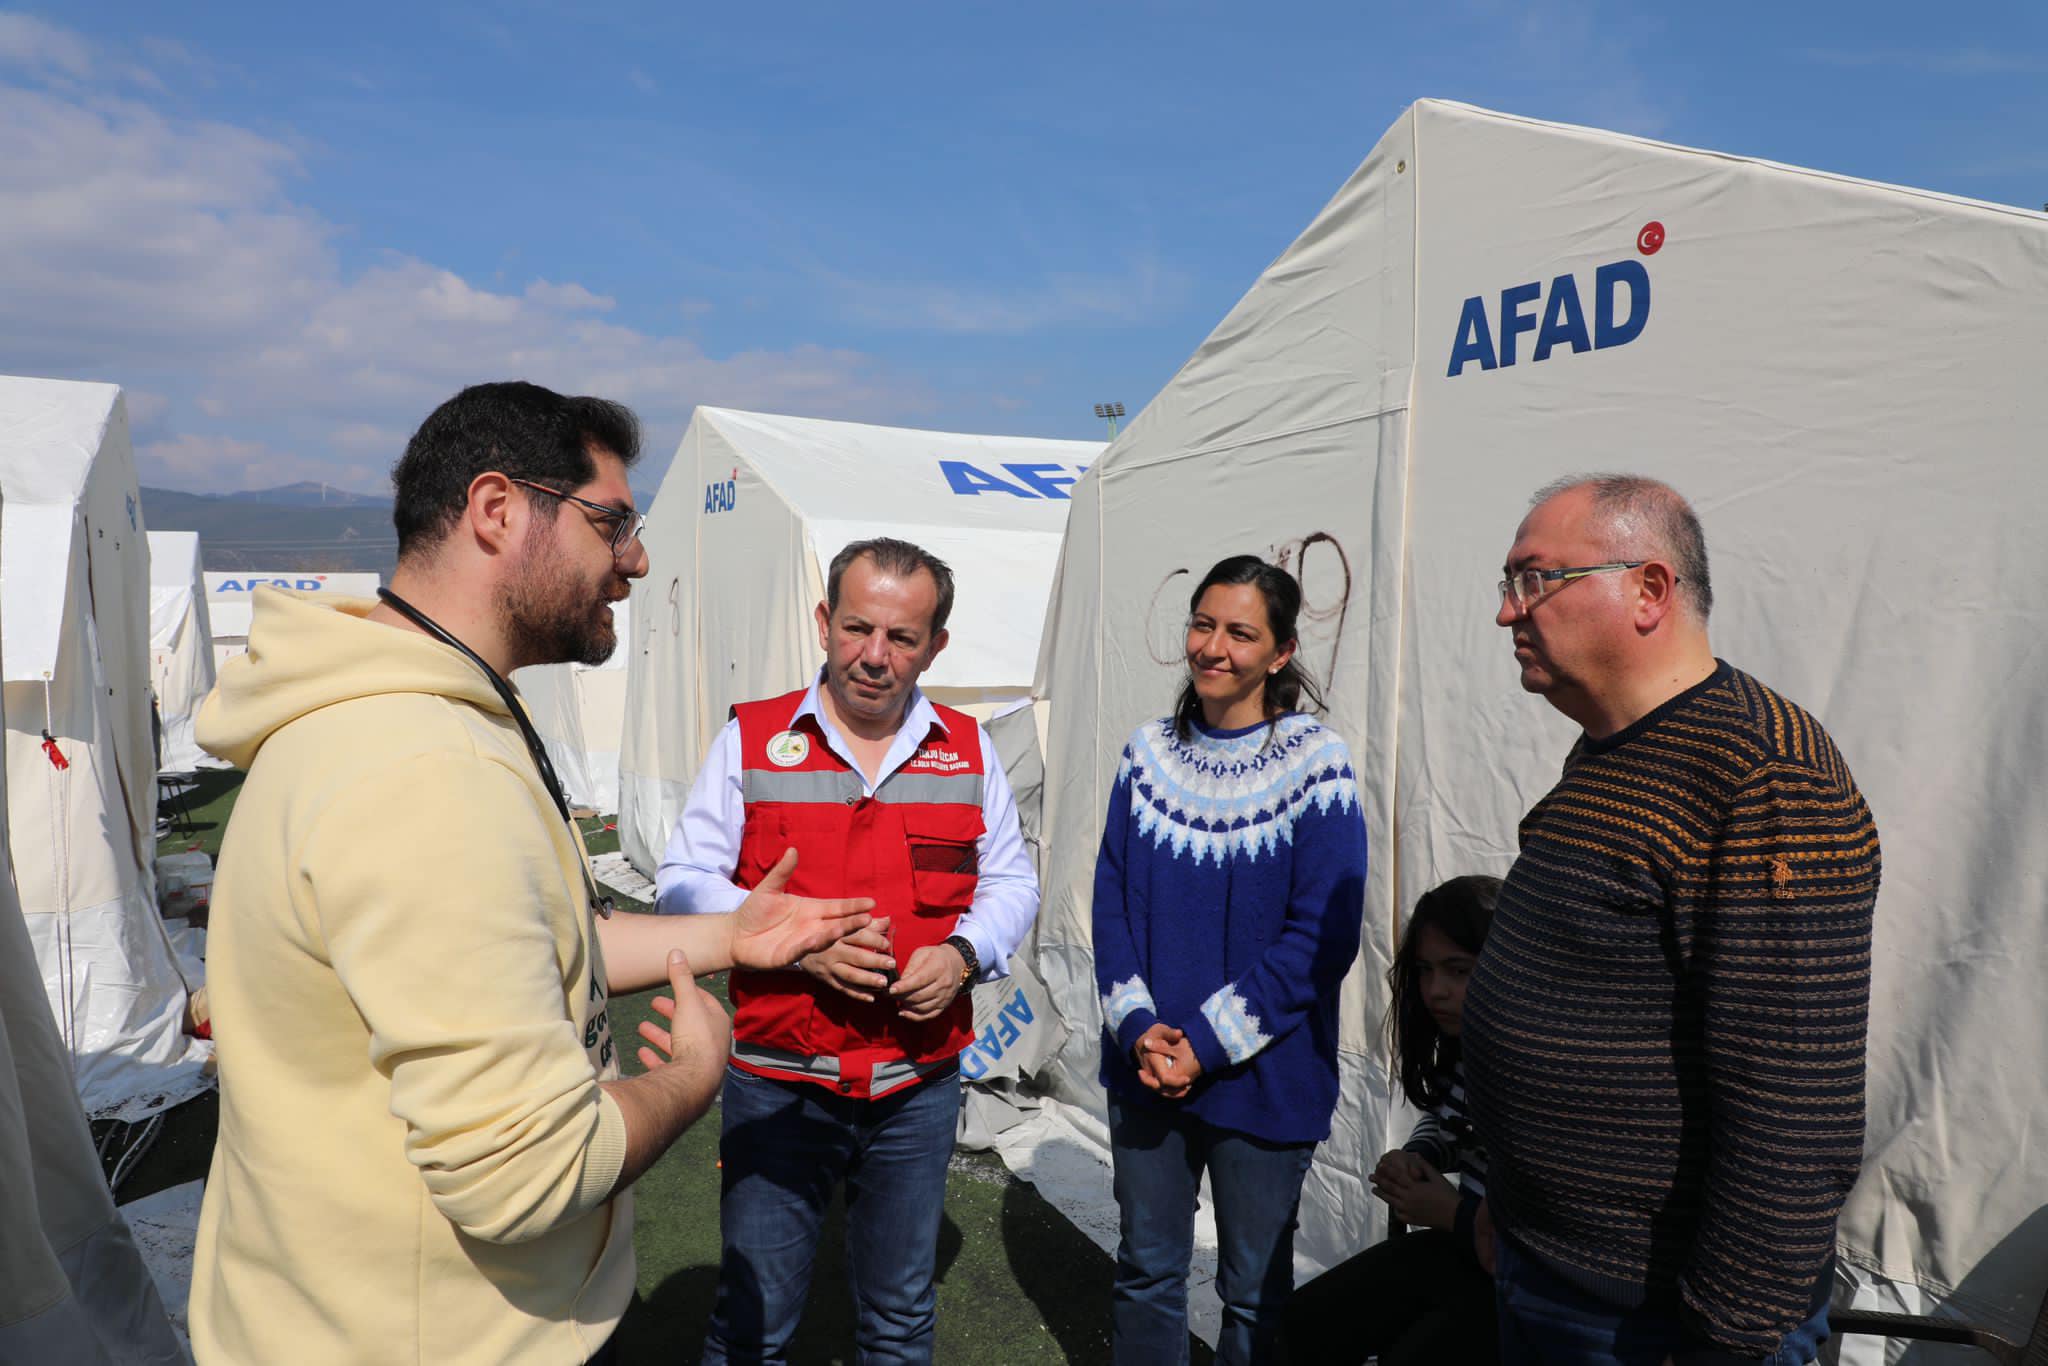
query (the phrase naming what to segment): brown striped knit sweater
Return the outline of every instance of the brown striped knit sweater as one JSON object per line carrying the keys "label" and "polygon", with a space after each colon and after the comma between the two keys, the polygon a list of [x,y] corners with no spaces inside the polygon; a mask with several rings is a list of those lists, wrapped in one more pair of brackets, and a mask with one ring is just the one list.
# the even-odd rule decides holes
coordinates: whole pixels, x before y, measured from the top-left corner
{"label": "brown striped knit sweater", "polygon": [[1597,1297],[1620,1306],[1667,1303],[1688,1329],[1680,1363],[1758,1359],[1808,1316],[1831,1259],[1838,1213],[1860,1167],[1872,923],[1881,864],[1875,823],[1839,752],[1815,719],[1747,675],[1720,662],[1714,675],[1614,736],[1575,745],[1560,781],[1523,819],[1520,856],[1507,880],[1464,1007],[1466,1066],[1476,1125],[1490,1156],[1489,1197],[1496,1224],[1520,1249]]}

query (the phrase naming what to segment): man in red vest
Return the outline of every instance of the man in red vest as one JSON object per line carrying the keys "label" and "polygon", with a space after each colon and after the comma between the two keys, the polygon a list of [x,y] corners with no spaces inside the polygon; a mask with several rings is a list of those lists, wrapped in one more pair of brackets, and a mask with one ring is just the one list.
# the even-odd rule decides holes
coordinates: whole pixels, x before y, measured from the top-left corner
{"label": "man in red vest", "polygon": [[733,972],[734,1042],[722,1100],[722,1272],[703,1361],[783,1361],[806,1300],[819,1225],[841,1178],[846,1184],[848,1259],[862,1363],[931,1361],[936,1244],[960,1101],[957,1055],[972,1041],[971,983],[1002,975],[1038,909],[1038,889],[994,742],[970,716],[930,702],[915,684],[945,646],[954,590],[950,568],[917,545],[887,538],[856,542],[835,556],[816,616],[826,666],[810,688],[739,706],[710,748],[657,877],[662,912],[727,911],[793,847],[800,856],[788,891],[804,896],[872,896],[878,924],[782,971]]}

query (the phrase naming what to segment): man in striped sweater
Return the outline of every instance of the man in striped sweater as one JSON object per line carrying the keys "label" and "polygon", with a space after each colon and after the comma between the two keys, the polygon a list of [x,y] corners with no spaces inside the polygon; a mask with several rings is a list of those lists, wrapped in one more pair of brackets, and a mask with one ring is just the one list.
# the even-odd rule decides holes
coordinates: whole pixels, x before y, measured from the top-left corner
{"label": "man in striped sweater", "polygon": [[1583,728],[1556,786],[1530,811],[1465,1005],[1466,1068],[1475,1122],[1491,1158],[1484,1226],[1495,1234],[1504,1363],[1810,1363],[1824,1338],[1837,1217],[1860,1166],[1872,919],[1881,865],[1876,827],[1840,753],[1813,717],[1712,653],[1706,628],[1712,595],[1699,520],[1678,493],[1650,479],[1605,475],[1565,481],[1541,491],[1507,555],[1498,624],[1510,631],[1522,682]]}

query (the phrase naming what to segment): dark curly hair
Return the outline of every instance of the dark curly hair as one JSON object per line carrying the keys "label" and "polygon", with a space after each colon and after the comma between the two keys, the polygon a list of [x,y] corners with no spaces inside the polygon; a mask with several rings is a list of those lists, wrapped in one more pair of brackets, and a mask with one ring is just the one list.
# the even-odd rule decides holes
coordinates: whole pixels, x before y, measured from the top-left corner
{"label": "dark curly hair", "polygon": [[[470,485],[481,473],[496,471],[566,493],[590,481],[596,472],[591,450],[606,449],[629,467],[640,457],[640,422],[627,406],[602,398],[562,395],[535,384],[515,381],[472,385],[438,406],[414,433],[393,472],[394,493],[393,519],[400,558],[438,546],[464,513]],[[542,499],[536,513],[552,521],[560,506],[556,499]]]}

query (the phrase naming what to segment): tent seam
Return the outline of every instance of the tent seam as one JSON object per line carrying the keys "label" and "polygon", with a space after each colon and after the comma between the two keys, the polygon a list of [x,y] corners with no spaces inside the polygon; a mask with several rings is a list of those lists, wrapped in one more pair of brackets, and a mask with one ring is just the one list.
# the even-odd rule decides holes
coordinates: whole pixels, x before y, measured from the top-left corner
{"label": "tent seam", "polygon": [[1478,118],[1564,132],[1591,135],[1603,140],[1627,143],[1720,161],[1738,163],[1799,178],[1824,181],[1843,186],[1867,189],[2033,221],[2048,220],[2048,214],[2004,204],[1774,161],[1759,157],[1655,139],[1582,125],[1506,113],[1456,101],[1429,100],[1416,102],[1441,105]]}
{"label": "tent seam", "polygon": [[1150,469],[1184,460],[1241,449],[1253,445],[1364,422],[1371,422],[1408,409],[1408,403],[1387,406],[1377,410],[1365,411],[1290,428],[1261,433],[1255,436],[1179,451],[1142,462],[1134,462],[1123,468],[1133,471]]}

